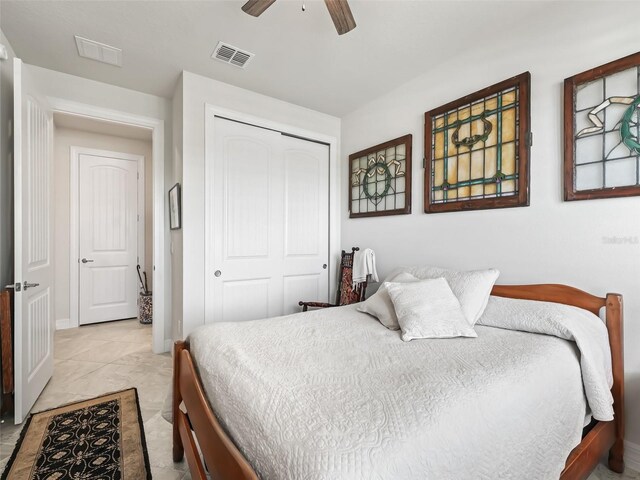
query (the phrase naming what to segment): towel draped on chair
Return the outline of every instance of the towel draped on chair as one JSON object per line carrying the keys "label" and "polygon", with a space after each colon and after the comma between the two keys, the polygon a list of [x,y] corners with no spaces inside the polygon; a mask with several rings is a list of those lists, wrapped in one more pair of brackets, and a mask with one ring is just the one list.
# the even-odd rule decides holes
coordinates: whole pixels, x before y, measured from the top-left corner
{"label": "towel draped on chair", "polygon": [[354,252],[352,278],[353,286],[366,281],[369,277],[371,281],[378,282],[379,280],[376,268],[375,252],[372,249],[368,248],[361,251]]}

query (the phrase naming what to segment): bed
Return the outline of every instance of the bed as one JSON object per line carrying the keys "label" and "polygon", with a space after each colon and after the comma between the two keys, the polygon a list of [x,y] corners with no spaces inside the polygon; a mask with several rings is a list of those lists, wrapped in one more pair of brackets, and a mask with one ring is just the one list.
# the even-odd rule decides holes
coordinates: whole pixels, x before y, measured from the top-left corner
{"label": "bed", "polygon": [[[175,343],[173,411],[174,424],[173,455],[176,462],[186,457],[193,478],[233,479],[283,478],[495,478],[498,470],[501,478],[550,478],[557,474],[563,480],[586,478],[607,451],[610,469],[623,472],[624,407],[623,402],[622,297],[612,293],[603,298],[563,285],[531,285],[523,286],[494,286],[491,297],[542,301],[574,306],[597,314],[604,306],[609,346],[613,421],[589,419],[589,384],[580,377],[582,357],[575,344],[555,337],[480,325],[477,339],[398,342],[391,333],[350,307],[339,307],[331,314],[308,314],[269,319],[269,331],[250,324],[218,324],[206,334]],[[423,355],[431,369],[422,369],[414,362]],[[522,359],[520,368],[508,359]],[[273,375],[287,367],[287,375]],[[289,331],[285,337],[270,332]],[[293,340],[301,341],[304,351]],[[415,401],[428,397],[428,402]]]}

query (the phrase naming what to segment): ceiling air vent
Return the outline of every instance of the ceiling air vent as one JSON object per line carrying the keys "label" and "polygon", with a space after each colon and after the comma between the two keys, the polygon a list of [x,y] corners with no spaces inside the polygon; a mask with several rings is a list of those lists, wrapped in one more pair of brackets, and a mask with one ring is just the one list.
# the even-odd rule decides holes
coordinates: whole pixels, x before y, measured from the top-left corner
{"label": "ceiling air vent", "polygon": [[112,65],[122,67],[122,49],[108,45],[76,35],[75,38],[79,55],[83,57]]}
{"label": "ceiling air vent", "polygon": [[244,68],[254,55],[254,54],[248,52],[242,51],[236,47],[220,42],[219,42],[214,51],[211,58],[242,68]]}

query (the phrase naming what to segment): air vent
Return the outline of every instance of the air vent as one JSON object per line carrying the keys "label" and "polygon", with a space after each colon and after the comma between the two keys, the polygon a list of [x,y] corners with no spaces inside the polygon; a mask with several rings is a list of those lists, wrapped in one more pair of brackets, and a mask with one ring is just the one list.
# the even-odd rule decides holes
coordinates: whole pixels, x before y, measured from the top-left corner
{"label": "air vent", "polygon": [[220,42],[219,42],[214,51],[211,58],[242,68],[244,68],[254,55],[254,54],[248,52],[242,51],[236,47]]}
{"label": "air vent", "polygon": [[122,50],[105,44],[81,37],[76,35],[75,38],[79,55],[82,57],[120,67],[122,66]]}

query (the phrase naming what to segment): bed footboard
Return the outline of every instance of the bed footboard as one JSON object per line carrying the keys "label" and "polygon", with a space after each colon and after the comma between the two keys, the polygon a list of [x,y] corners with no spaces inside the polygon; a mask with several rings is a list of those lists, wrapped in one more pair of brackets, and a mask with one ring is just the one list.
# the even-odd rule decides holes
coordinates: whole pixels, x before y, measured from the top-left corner
{"label": "bed footboard", "polygon": [[234,480],[257,480],[257,475],[242,454],[236,447],[224,431],[210,408],[196,371],[186,341],[176,341],[174,349],[173,417],[173,459],[177,462],[186,456],[193,480],[205,480],[207,469],[215,479]]}

